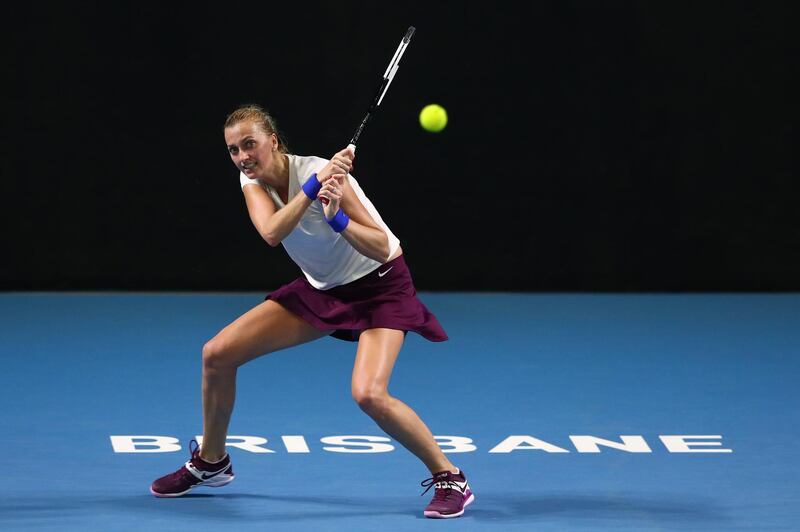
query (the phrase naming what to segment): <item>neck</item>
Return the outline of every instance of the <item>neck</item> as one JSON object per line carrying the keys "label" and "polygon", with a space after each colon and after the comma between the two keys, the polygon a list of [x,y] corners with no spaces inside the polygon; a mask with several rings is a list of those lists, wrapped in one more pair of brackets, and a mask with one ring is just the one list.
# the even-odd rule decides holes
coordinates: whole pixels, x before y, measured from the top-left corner
{"label": "neck", "polygon": [[288,187],[289,177],[289,172],[288,157],[283,152],[277,152],[277,156],[273,160],[273,165],[269,173],[265,178],[268,184],[278,189],[282,189]]}

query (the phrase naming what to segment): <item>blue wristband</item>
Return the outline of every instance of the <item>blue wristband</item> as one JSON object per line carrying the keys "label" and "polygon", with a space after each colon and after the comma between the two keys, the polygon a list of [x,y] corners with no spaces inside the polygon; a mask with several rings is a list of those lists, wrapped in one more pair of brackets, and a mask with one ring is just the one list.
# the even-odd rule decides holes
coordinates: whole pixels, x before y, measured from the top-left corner
{"label": "blue wristband", "polygon": [[312,201],[317,199],[317,196],[320,190],[322,185],[317,178],[317,174],[314,172],[304,184],[302,188],[304,192]]}
{"label": "blue wristband", "polygon": [[332,228],[336,233],[341,233],[347,226],[349,222],[349,217],[344,213],[342,209],[339,209],[336,214],[332,219],[326,221]]}

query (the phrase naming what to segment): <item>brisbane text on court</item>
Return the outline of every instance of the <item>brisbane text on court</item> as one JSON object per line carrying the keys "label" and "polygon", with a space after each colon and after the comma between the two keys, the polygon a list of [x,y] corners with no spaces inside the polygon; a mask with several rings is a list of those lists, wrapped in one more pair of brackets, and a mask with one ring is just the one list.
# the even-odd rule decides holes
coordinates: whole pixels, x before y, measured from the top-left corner
{"label": "brisbane text on court", "polygon": [[[510,435],[489,449],[487,453],[498,454],[526,451],[542,451],[548,453],[599,453],[606,449],[631,453],[653,453],[653,449],[642,435],[621,435],[616,439],[606,439],[589,435],[569,435],[568,439],[574,450],[528,435]],[[304,435],[282,435],[278,441],[258,436],[237,436],[229,435],[225,446],[253,453],[263,454],[280,452],[293,453],[311,453],[312,449]],[[319,438],[322,451],[340,453],[384,453],[396,450],[391,439],[383,436],[359,435],[338,435]],[[696,435],[659,435],[656,449],[674,453],[733,453],[732,449],[722,447],[722,435]],[[111,435],[110,439],[114,453],[161,453],[182,451],[179,439],[169,436],[137,435]],[[460,436],[434,436],[445,453],[478,452],[478,447],[471,438]],[[202,436],[196,436],[196,440],[202,445]]]}

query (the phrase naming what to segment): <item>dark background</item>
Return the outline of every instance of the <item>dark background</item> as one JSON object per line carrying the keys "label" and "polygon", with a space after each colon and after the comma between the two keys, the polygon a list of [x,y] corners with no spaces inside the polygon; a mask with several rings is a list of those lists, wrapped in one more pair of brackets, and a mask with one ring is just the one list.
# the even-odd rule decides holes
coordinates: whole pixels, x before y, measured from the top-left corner
{"label": "dark background", "polygon": [[[5,9],[3,58],[7,95],[2,176],[2,250],[0,290],[267,290],[300,275],[282,248],[269,249],[250,224],[235,170],[225,151],[221,126],[228,112],[241,103],[257,102],[271,110],[295,154],[327,156],[344,147],[358,124],[399,41],[409,24],[418,28],[380,110],[361,137],[354,174],[403,245],[418,287],[425,290],[659,291],[800,290],[795,125],[797,118],[797,20],[795,2],[552,1],[526,3],[410,2],[88,3],[63,5],[35,3]],[[424,132],[416,122],[420,108],[434,101],[448,108],[451,123],[438,135]]]}

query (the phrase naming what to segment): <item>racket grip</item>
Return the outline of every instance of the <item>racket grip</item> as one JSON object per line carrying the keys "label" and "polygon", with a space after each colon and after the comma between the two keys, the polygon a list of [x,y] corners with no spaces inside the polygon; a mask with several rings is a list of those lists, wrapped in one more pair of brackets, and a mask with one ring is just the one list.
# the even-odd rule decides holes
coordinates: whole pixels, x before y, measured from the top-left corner
{"label": "racket grip", "polygon": [[[356,145],[352,143],[348,144],[347,149],[350,149],[354,154],[356,149]],[[319,197],[320,202],[326,205],[329,203],[328,199],[324,197]]]}

